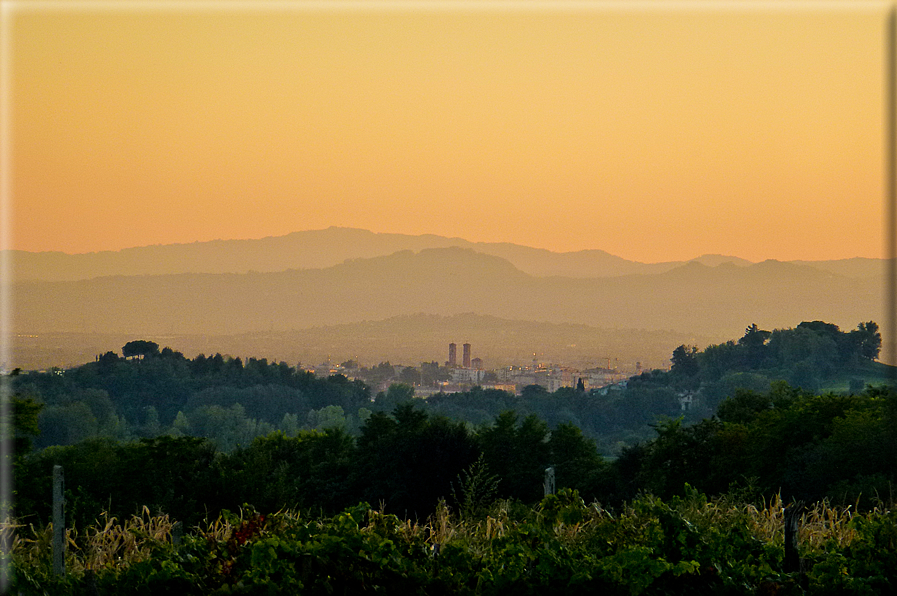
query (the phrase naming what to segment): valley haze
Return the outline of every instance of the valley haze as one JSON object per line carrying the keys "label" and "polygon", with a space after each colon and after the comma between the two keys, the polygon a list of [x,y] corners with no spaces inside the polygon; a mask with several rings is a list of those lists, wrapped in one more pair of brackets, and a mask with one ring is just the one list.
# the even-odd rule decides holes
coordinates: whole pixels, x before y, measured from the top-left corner
{"label": "valley haze", "polygon": [[849,331],[862,321],[883,321],[884,260],[862,258],[828,261],[752,262],[735,257],[708,254],[686,262],[638,263],[598,250],[559,253],[515,244],[474,242],[434,235],[379,234],[359,229],[333,227],[253,240],[227,240],[141,247],[94,253],[8,251],[14,266],[14,365],[27,369],[75,365],[135,338],[168,338],[160,342],[191,356],[202,352],[273,358],[289,362],[357,358],[369,364],[392,359],[394,364],[416,365],[423,361],[443,361],[448,342],[471,342],[487,367],[529,363],[535,352],[541,361],[594,366],[609,357],[630,366],[665,367],[673,348],[683,343],[701,346],[740,337],[751,322],[765,329],[792,327],[805,320],[825,320]]}

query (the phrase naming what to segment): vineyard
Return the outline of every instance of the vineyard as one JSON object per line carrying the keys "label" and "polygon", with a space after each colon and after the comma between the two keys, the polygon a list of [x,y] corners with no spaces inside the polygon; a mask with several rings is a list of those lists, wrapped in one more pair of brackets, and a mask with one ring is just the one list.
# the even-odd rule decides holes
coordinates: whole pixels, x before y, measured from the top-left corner
{"label": "vineyard", "polygon": [[13,531],[10,574],[12,593],[24,595],[175,594],[509,594],[849,594],[897,594],[897,515],[882,504],[862,514],[822,502],[804,509],[799,526],[800,570],[788,571],[784,553],[784,506],[778,496],[756,507],[730,494],[711,499],[688,487],[683,496],[664,501],[645,494],[612,511],[583,501],[576,491],[563,489],[531,508],[506,499],[458,513],[441,503],[427,520],[407,520],[362,503],[333,516],[310,515],[292,510],[263,515],[249,506],[183,530],[166,515],[152,515],[148,509],[126,520],[102,515],[93,526],[67,530],[66,575],[54,575],[51,557],[51,527],[5,525],[4,532]]}

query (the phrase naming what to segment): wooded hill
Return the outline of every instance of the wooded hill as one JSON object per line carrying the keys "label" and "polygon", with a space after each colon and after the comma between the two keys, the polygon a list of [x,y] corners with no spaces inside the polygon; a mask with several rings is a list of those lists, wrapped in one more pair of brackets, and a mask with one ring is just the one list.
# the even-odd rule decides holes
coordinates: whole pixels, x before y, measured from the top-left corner
{"label": "wooded hill", "polygon": [[[99,435],[124,440],[168,434],[201,436],[215,440],[226,451],[276,429],[294,435],[301,430],[338,426],[356,434],[372,411],[391,411],[396,405],[413,397],[412,382],[433,386],[436,380],[448,378],[450,372],[436,362],[425,362],[400,374],[387,362],[358,370],[358,379],[352,382],[340,375],[321,379],[281,362],[226,357],[218,354],[190,359],[167,347],[160,351],[154,342],[129,341],[119,355],[111,350],[95,361],[70,370],[23,374],[15,379],[20,392],[43,404],[37,446],[66,445]],[[420,405],[425,411],[476,425],[487,424],[504,411],[513,410],[523,416],[534,414],[552,426],[571,423],[600,444],[602,452],[613,455],[623,446],[651,435],[650,425],[660,416],[684,416],[691,423],[713,415],[719,402],[741,388],[766,393],[779,379],[812,392],[832,386],[840,392],[861,393],[866,385],[887,382],[895,369],[876,362],[882,340],[875,322],[862,323],[847,333],[832,324],[819,321],[800,323],[796,328],[765,330],[751,324],[739,340],[710,345],[702,351],[684,344],[673,350],[671,371],[650,371],[630,379],[627,386],[587,391],[565,388],[552,393],[539,386],[527,387],[519,397],[503,391],[478,388],[455,394],[432,396]],[[403,382],[376,396],[368,386]]]}

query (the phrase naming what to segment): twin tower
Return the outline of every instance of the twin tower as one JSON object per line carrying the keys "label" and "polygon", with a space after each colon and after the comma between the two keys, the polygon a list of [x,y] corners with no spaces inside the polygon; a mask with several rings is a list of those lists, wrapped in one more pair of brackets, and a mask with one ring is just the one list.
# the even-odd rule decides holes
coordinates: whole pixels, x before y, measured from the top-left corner
{"label": "twin tower", "polygon": [[[447,366],[451,368],[457,368],[457,347],[455,343],[449,343],[449,356]],[[471,368],[471,344],[466,343],[462,345],[463,351],[463,368]]]}

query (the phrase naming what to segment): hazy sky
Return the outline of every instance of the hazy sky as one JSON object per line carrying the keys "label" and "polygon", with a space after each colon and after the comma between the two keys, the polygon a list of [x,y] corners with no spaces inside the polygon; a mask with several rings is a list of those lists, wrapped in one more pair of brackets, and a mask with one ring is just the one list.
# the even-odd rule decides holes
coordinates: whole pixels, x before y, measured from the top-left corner
{"label": "hazy sky", "polygon": [[475,241],[507,241],[562,251],[596,248],[642,262],[685,259],[709,252],[754,259],[824,259],[884,256],[884,3],[544,2],[207,3],[190,2],[128,4],[3,2],[9,108],[11,249],[81,252],[221,238],[255,238],[338,225],[388,232],[458,236]]}

